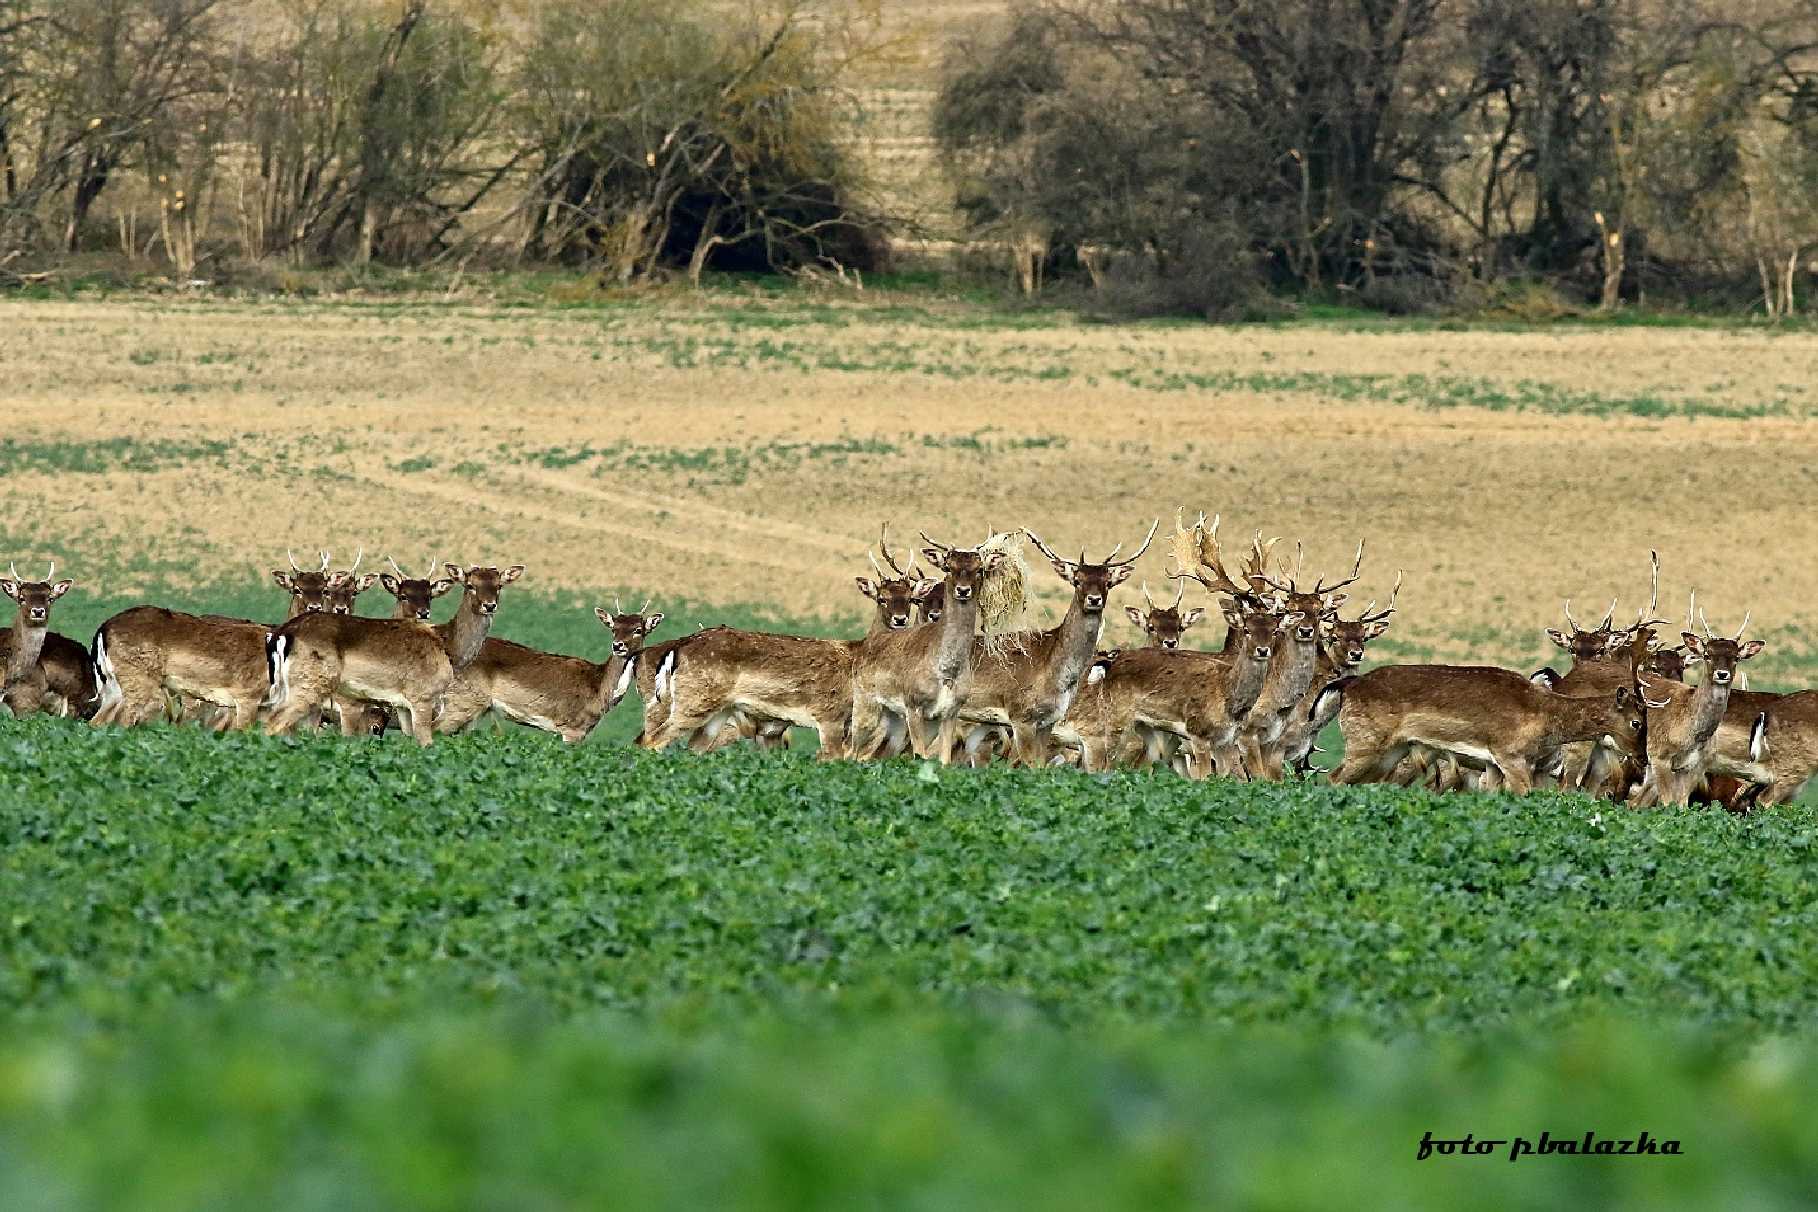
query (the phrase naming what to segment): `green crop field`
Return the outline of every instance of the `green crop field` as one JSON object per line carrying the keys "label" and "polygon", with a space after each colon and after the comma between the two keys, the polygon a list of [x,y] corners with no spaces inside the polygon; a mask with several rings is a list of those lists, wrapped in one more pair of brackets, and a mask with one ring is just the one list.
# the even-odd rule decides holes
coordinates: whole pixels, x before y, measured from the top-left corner
{"label": "green crop field", "polygon": [[[1699,1206],[1746,1191],[1756,1206],[1795,1206],[1813,1193],[1808,1102],[1818,1051],[1798,1041],[1818,1002],[1809,871],[1818,823],[1808,806],[1742,820],[1704,812],[1629,813],[1573,797],[1440,797],[1381,789],[1191,784],[1169,775],[819,765],[799,754],[657,755],[518,732],[412,745],[211,735],[163,725],[122,733],[44,719],[0,722],[0,1008],[0,1196],[7,1206],[826,1206],[1306,1207],[1365,1186],[1371,1206],[1439,1206],[1472,1192],[1538,1208],[1561,1200]],[[1421,1135],[1537,1138],[1542,1132],[1681,1140],[1683,1158],[1414,1158]]]}

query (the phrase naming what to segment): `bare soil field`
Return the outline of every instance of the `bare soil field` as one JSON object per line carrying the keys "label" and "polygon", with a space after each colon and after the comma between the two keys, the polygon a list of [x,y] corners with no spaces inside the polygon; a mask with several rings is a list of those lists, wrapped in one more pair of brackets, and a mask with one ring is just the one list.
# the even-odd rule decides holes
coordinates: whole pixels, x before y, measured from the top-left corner
{"label": "bare soil field", "polygon": [[[1770,670],[1805,664],[1813,652],[1804,626],[1818,597],[1818,515],[1808,505],[1818,476],[1818,334],[1588,326],[1509,332],[1402,326],[1100,326],[1051,315],[996,315],[962,304],[886,295],[856,303],[754,293],[643,299],[556,311],[428,302],[37,301],[0,306],[0,532],[21,567],[53,556],[77,578],[148,592],[188,579],[259,576],[290,548],[525,563],[535,587],[768,605],[792,618],[857,620],[862,603],[851,586],[884,519],[907,541],[919,527],[945,542],[976,542],[992,527],[1028,526],[1065,551],[1135,544],[1152,518],[1220,512],[1233,542],[1257,528],[1304,542],[1307,572],[1342,573],[1360,537],[1369,541],[1360,599],[1385,597],[1398,568],[1406,573],[1392,654],[1534,661],[1567,596],[1582,620],[1620,594],[1629,613],[1646,594],[1649,547],[1661,551],[1665,613],[1682,617],[1688,587],[1729,630],[1752,608]],[[1159,541],[1118,605],[1168,576]],[[1040,571],[1044,614],[1061,604],[1060,582]],[[1135,641],[1119,609],[1108,640]]]}

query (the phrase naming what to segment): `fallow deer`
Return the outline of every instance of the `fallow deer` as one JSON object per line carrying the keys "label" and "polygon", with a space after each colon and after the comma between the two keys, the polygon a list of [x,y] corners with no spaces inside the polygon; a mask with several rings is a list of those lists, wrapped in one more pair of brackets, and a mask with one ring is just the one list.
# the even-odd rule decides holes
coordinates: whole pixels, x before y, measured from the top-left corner
{"label": "fallow deer", "polygon": [[1242,780],[1246,773],[1236,744],[1238,733],[1264,683],[1273,649],[1284,629],[1299,621],[1267,610],[1232,604],[1225,608],[1226,622],[1238,639],[1230,651],[1215,653],[1145,648],[1123,652],[1097,669],[1057,738],[1081,747],[1081,764],[1089,771],[1104,771],[1120,760],[1162,761],[1175,747],[1181,751],[1184,774],[1201,780],[1213,772]]}
{"label": "fallow deer", "polygon": [[903,569],[888,545],[888,521],[881,526],[880,547],[885,565],[879,565],[877,553],[867,553],[877,577],[875,582],[863,576],[855,578],[859,592],[875,603],[876,609],[867,635],[873,635],[889,630],[903,630],[914,624],[917,609],[923,605],[939,583],[923,577],[912,560],[909,570]]}
{"label": "fallow deer", "polygon": [[1146,609],[1127,605],[1126,612],[1131,621],[1143,632],[1152,646],[1170,650],[1179,648],[1185,633],[1202,620],[1206,611],[1197,607],[1184,611],[1180,609],[1184,593],[1184,583],[1177,583],[1175,598],[1166,606],[1158,605],[1151,595],[1145,582],[1141,587]]}
{"label": "fallow deer", "polygon": [[[1490,667],[1392,664],[1328,686],[1319,697],[1339,696],[1343,702],[1336,712],[1345,742],[1345,759],[1333,777],[1334,783],[1355,783],[1386,778],[1416,747],[1447,754],[1463,764],[1493,770],[1504,789],[1517,794],[1531,790],[1537,769],[1546,769],[1566,743],[1610,736],[1625,750],[1639,751],[1643,729],[1642,706],[1630,687],[1573,697],[1544,689],[1515,671]],[[1315,712],[1329,710],[1329,704],[1315,701]]]}
{"label": "fallow deer", "polygon": [[1322,630],[1322,643],[1311,688],[1303,700],[1304,710],[1295,710],[1284,729],[1281,746],[1288,767],[1305,770],[1315,749],[1318,736],[1336,715],[1337,703],[1328,700],[1324,713],[1314,711],[1320,690],[1338,679],[1359,674],[1369,644],[1387,632],[1404,578],[1399,571],[1387,606],[1378,612],[1372,599],[1356,619],[1347,621],[1335,615],[1327,619]]}
{"label": "fallow deer", "polygon": [[944,610],[940,623],[879,635],[861,644],[853,655],[849,751],[855,756],[868,756],[883,749],[895,721],[900,721],[915,756],[952,763],[959,713],[971,688],[981,589],[1005,559],[1003,552],[948,547],[924,535],[926,560],[943,574]]}
{"label": "fallow deer", "polygon": [[1067,560],[1050,549],[1034,531],[1024,531],[1073,591],[1069,609],[1058,626],[1045,630],[1008,633],[990,640],[977,639],[972,657],[972,679],[958,716],[969,724],[1007,727],[1011,734],[1011,755],[1018,764],[1037,767],[1047,765],[1053,729],[1066,715],[1092,662],[1110,592],[1130,576],[1135,562],[1147,551],[1160,524],[1157,519],[1133,556],[1117,561],[1121,543],[1100,563],[1088,563],[1084,548],[1078,561]]}
{"label": "fallow deer", "polygon": [[[644,709],[644,724],[638,743],[662,747],[681,739],[695,752],[707,752],[741,740],[752,740],[765,749],[784,745],[794,722],[850,712],[850,686],[837,687],[833,679],[811,678],[797,689],[804,694],[831,694],[840,701],[834,705],[795,702],[786,718],[762,716],[752,701],[742,705],[710,702],[711,694],[770,680],[760,672],[743,677],[728,667],[706,677],[700,676],[709,662],[769,661],[775,657],[768,642],[744,652],[733,637],[752,633],[714,627],[649,648],[637,665],[636,679]],[[932,585],[913,564],[905,571],[888,544],[888,522],[881,527],[880,548],[888,573],[875,553],[867,553],[879,580],[857,577],[858,589],[876,606],[866,638],[911,627],[917,605],[925,605]],[[689,654],[689,715],[708,712],[702,725],[685,729],[667,726],[675,706],[676,674],[685,648],[694,649]],[[804,640],[810,652],[825,656],[815,645],[844,641]],[[773,685],[764,692],[772,695],[788,693]]]}
{"label": "fallow deer", "polygon": [[[81,694],[81,687],[68,684],[64,646],[74,643],[58,635],[53,645],[48,625],[52,605],[74,586],[72,580],[53,581],[55,566],[54,560],[44,581],[29,581],[21,578],[15,565],[10,566],[10,577],[0,580],[0,592],[16,602],[18,609],[13,627],[0,633],[0,649],[5,661],[0,667],[0,703],[19,716],[43,710],[66,715],[69,694]],[[53,669],[57,680],[53,686]]]}
{"label": "fallow deer", "polygon": [[[439,574],[444,571],[440,561],[432,559],[422,577],[414,577],[404,571],[392,557],[387,558],[394,572],[377,574],[380,584],[394,599],[392,618],[430,622],[434,601],[451,590],[459,582]],[[336,707],[351,707],[340,714],[343,735],[382,736],[392,724],[391,712],[384,705],[375,703],[355,704],[342,700]],[[352,613],[350,609],[331,613]]]}
{"label": "fallow deer", "polygon": [[1240,743],[1248,775],[1253,779],[1280,781],[1288,758],[1284,736],[1298,715],[1306,714],[1320,655],[1320,630],[1347,598],[1340,590],[1360,579],[1364,545],[1360,542],[1351,575],[1327,587],[1321,576],[1311,590],[1304,590],[1292,576],[1285,585],[1258,571],[1250,580],[1257,594],[1273,590],[1281,612],[1300,616],[1294,625],[1284,631],[1284,642],[1275,645],[1268,677],[1241,733]]}
{"label": "fallow deer", "polygon": [[1647,709],[1646,768],[1642,784],[1628,797],[1631,805],[1638,808],[1663,805],[1684,806],[1703,777],[1713,750],[1716,733],[1726,713],[1738,664],[1761,652],[1763,641],[1740,642],[1751,616],[1747,615],[1734,638],[1714,636],[1700,611],[1705,634],[1702,638],[1689,630],[1681,635],[1689,656],[1704,666],[1703,678],[1696,689],[1643,671],[1638,676],[1643,701]]}
{"label": "fallow deer", "polygon": [[281,736],[316,714],[331,695],[384,704],[398,711],[400,726],[422,745],[431,743],[436,710],[458,673],[477,657],[489,631],[504,586],[520,578],[524,567],[474,566],[464,570],[449,563],[449,576],[463,584],[463,598],[452,620],[428,626],[418,621],[313,613],[289,621],[272,636],[268,654],[275,709],[267,723],[267,731]]}
{"label": "fallow deer", "polygon": [[1734,812],[1773,806],[1793,799],[1818,772],[1818,689],[1782,694],[1754,691],[1732,690],[1708,760],[1705,797]]}
{"label": "fallow deer", "polygon": [[474,661],[458,672],[434,724],[438,733],[465,730],[491,709],[515,722],[555,733],[571,744],[584,740],[622,699],[632,683],[636,657],[647,636],[662,622],[663,614],[612,612],[596,607],[595,615],[612,636],[609,658],[599,663],[545,652],[489,636]]}

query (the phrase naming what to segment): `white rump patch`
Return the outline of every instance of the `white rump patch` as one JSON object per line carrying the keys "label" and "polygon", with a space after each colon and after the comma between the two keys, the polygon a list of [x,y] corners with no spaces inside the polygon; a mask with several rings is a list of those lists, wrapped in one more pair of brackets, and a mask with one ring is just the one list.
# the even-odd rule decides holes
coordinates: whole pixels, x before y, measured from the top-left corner
{"label": "white rump patch", "polygon": [[677,657],[677,650],[673,648],[666,652],[660,664],[655,677],[653,700],[660,703],[670,691]]}
{"label": "white rump patch", "polygon": [[1760,762],[1766,753],[1766,737],[1767,715],[1764,710],[1758,714],[1750,732],[1749,747],[1749,753],[1751,761]]}

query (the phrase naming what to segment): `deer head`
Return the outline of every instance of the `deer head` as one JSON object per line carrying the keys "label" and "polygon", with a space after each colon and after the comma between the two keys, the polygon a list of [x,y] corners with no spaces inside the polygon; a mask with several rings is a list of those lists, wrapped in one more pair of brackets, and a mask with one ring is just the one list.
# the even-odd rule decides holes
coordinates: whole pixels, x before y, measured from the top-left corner
{"label": "deer head", "polygon": [[1702,637],[1687,629],[1681,637],[1689,658],[1701,662],[1705,667],[1707,680],[1715,687],[1727,687],[1732,682],[1736,665],[1758,654],[1764,646],[1763,641],[1753,640],[1743,643],[1741,637],[1752,618],[1752,612],[1748,612],[1734,637],[1722,637],[1713,634],[1703,611],[1699,609],[1698,617],[1704,632]]}
{"label": "deer head", "polygon": [[[1274,592],[1283,612],[1298,615],[1300,619],[1287,629],[1292,642],[1309,646],[1317,641],[1321,625],[1336,618],[1338,609],[1347,599],[1347,595],[1338,591],[1360,580],[1364,543],[1360,540],[1351,574],[1328,587],[1320,577],[1311,589],[1302,588],[1299,579],[1304,566],[1299,545],[1292,573],[1283,563],[1280,575],[1286,578],[1285,583],[1269,577],[1259,569],[1248,576],[1259,595],[1265,588]],[[1263,552],[1259,537],[1253,547],[1259,562]]]}
{"label": "deer head", "polygon": [[1400,571],[1386,608],[1376,612],[1374,599],[1355,620],[1345,620],[1335,616],[1326,621],[1325,628],[1329,654],[1334,664],[1342,670],[1353,671],[1361,667],[1368,643],[1386,632],[1389,627],[1389,620],[1396,608],[1396,601],[1404,578]]}
{"label": "deer head", "polygon": [[612,653],[614,657],[628,658],[640,650],[650,634],[655,630],[664,618],[663,613],[645,614],[649,604],[648,599],[636,614],[623,612],[615,598],[613,613],[596,606],[595,615],[612,634]]}
{"label": "deer head", "polygon": [[1001,551],[982,552],[977,548],[965,549],[946,546],[938,543],[922,532],[921,537],[928,545],[922,553],[928,562],[943,573],[947,605],[972,603],[982,588],[985,577],[1001,567],[1004,556]]}
{"label": "deer head", "polygon": [[358,569],[363,557],[362,547],[348,569],[331,574],[329,587],[325,595],[328,613],[344,615],[352,615],[358,597],[378,581],[377,574],[359,574]]}
{"label": "deer head", "polygon": [[379,580],[387,592],[393,596],[397,604],[394,617],[430,620],[433,601],[450,591],[458,581],[437,575],[439,562],[432,560],[422,577],[411,577],[392,558],[387,557],[394,573],[379,573]]}
{"label": "deer head", "polygon": [[520,578],[525,570],[523,566],[513,566],[503,570],[489,566],[473,566],[465,570],[449,562],[445,567],[451,578],[463,586],[462,608],[471,610],[479,615],[490,616],[496,612],[502,587]]}
{"label": "deer head", "polygon": [[856,583],[861,593],[876,604],[879,623],[889,630],[902,630],[911,626],[917,604],[925,600],[938,584],[921,576],[919,568],[913,564],[908,570],[903,569],[888,546],[888,522],[884,522],[880,542],[884,564],[880,564],[876,553],[868,553],[878,580],[858,576]]}
{"label": "deer head", "polygon": [[1133,571],[1133,564],[1146,552],[1159,526],[1159,518],[1152,525],[1141,546],[1132,556],[1120,561],[1115,558],[1121,550],[1121,543],[1117,544],[1101,563],[1088,563],[1084,547],[1078,561],[1066,560],[1054,552],[1032,531],[1025,529],[1024,533],[1050,561],[1057,574],[1074,589],[1074,601],[1084,614],[1095,616],[1103,613],[1111,590],[1128,578]]}
{"label": "deer head", "polygon": [[923,595],[917,599],[922,623],[934,623],[939,621],[945,609],[945,582],[936,580],[927,583],[928,587]]}
{"label": "deer head", "polygon": [[40,581],[27,581],[21,578],[15,565],[9,565],[9,577],[0,580],[0,592],[18,603],[21,626],[36,628],[47,627],[51,605],[70,590],[75,582],[71,580],[52,581],[56,567],[53,560],[45,579]]}
{"label": "deer head", "polygon": [[320,563],[316,568],[306,569],[297,564],[294,552],[286,551],[291,570],[272,570],[272,576],[278,586],[286,590],[292,597],[292,609],[294,613],[324,612],[331,608],[330,595],[339,574],[329,572],[331,556],[328,551],[319,551]]}
{"label": "deer head", "polygon": [[1546,635],[1560,648],[1568,653],[1575,663],[1601,660],[1623,644],[1627,638],[1624,630],[1616,629],[1613,622],[1617,599],[1613,598],[1605,615],[1595,628],[1582,629],[1570,612],[1570,599],[1565,600],[1563,612],[1569,632],[1549,628]]}
{"label": "deer head", "polygon": [[1132,622],[1148,636],[1152,644],[1164,649],[1178,649],[1186,631],[1201,621],[1205,613],[1202,608],[1180,609],[1184,592],[1184,583],[1177,582],[1174,600],[1166,606],[1157,605],[1145,582],[1140,586],[1147,609],[1141,610],[1131,605],[1125,609]]}
{"label": "deer head", "polygon": [[1287,628],[1298,624],[1300,617],[1297,613],[1278,614],[1266,606],[1230,602],[1223,607],[1223,615],[1232,636],[1239,637],[1231,649],[1240,656],[1265,664],[1270,660],[1281,633]]}

